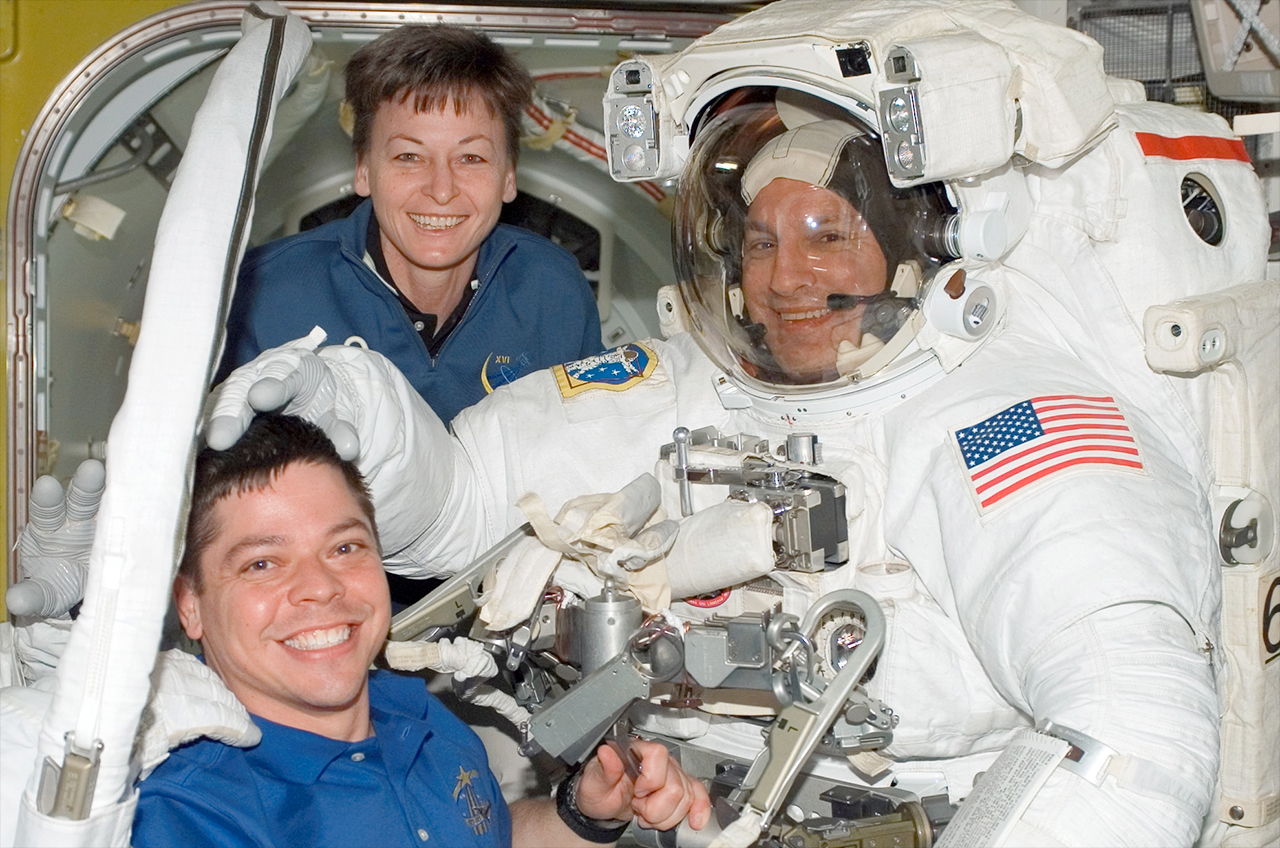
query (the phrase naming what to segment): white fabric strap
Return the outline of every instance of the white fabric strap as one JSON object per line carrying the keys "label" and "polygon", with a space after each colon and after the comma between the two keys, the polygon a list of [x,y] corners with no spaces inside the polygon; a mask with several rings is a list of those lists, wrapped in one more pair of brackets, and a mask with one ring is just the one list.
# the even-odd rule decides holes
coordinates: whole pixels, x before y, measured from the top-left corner
{"label": "white fabric strap", "polygon": [[763,816],[757,811],[749,807],[743,813],[716,836],[710,844],[710,848],[744,848],[756,842],[759,837],[763,824]]}
{"label": "white fabric strap", "polygon": [[465,700],[478,706],[488,708],[493,710],[519,728],[526,726],[531,721],[531,714],[517,703],[512,696],[486,684],[481,684],[465,694]]}
{"label": "white fabric strap", "polygon": [[1106,774],[1115,777],[1121,787],[1144,795],[1169,796],[1177,799],[1186,805],[1198,804],[1202,795],[1202,791],[1170,770],[1151,760],[1127,755],[1118,755],[1112,757],[1106,768]]}
{"label": "white fabric strap", "polygon": [[[499,672],[494,658],[480,643],[463,637],[459,637],[451,641],[447,639],[431,642],[388,642],[385,653],[388,664],[397,670],[416,671],[426,668],[442,673],[451,673],[457,682],[479,679],[488,680]],[[463,692],[462,697],[469,702],[482,707],[492,709],[519,727],[528,723],[531,717],[529,712],[519,705],[512,696],[489,685],[481,684]]]}
{"label": "white fabric strap", "polygon": [[1170,796],[1187,805],[1198,804],[1202,791],[1157,762],[1134,756],[1121,754],[1095,738],[1081,732],[1047,721],[1039,728],[1041,732],[1069,743],[1073,747],[1058,766],[1078,775],[1096,786],[1101,786],[1106,777],[1113,776],[1121,787],[1144,795]]}
{"label": "white fabric strap", "polygon": [[426,668],[436,672],[452,674],[455,680],[464,681],[478,678],[488,680],[497,674],[497,665],[492,655],[478,642],[462,637],[453,640],[445,639],[426,642],[389,642],[384,650],[388,665],[397,670],[416,671]]}
{"label": "white fabric strap", "polygon": [[1280,819],[1280,793],[1271,793],[1270,795],[1247,799],[1223,795],[1220,800],[1218,809],[1220,820],[1227,823],[1250,828],[1262,828]]}

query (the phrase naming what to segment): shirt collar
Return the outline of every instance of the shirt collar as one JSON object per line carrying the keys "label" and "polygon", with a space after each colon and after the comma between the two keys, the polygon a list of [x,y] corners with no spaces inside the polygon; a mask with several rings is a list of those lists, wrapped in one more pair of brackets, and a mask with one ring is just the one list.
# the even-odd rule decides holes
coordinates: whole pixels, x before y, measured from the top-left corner
{"label": "shirt collar", "polygon": [[395,296],[432,357],[436,356],[447,338],[461,321],[474,297],[479,285],[479,277],[474,278],[463,290],[459,300],[450,314],[442,318],[437,314],[421,312],[407,297],[399,287],[392,275],[386,261],[380,238],[380,226],[375,215],[370,215],[368,221],[364,261]]}
{"label": "shirt collar", "polygon": [[496,273],[498,268],[506,258],[516,247],[517,237],[522,231],[518,228],[499,223],[480,246],[474,276],[482,289]]}
{"label": "shirt collar", "polygon": [[273,722],[253,714],[252,719],[262,732],[262,742],[246,752],[247,757],[268,772],[283,780],[303,784],[314,784],[326,768],[337,758],[361,750],[368,750],[377,744],[376,736],[356,742],[333,739]]}
{"label": "shirt collar", "polygon": [[[374,728],[374,736],[355,742],[334,739],[273,722],[256,715],[250,716],[263,733],[261,743],[246,752],[246,756],[265,770],[282,780],[300,784],[315,784],[327,767],[337,759],[361,752],[379,750],[391,775],[407,774],[422,745],[431,735],[424,713],[417,717],[384,710],[371,703],[370,718]],[[384,740],[389,743],[385,746],[379,744]]]}

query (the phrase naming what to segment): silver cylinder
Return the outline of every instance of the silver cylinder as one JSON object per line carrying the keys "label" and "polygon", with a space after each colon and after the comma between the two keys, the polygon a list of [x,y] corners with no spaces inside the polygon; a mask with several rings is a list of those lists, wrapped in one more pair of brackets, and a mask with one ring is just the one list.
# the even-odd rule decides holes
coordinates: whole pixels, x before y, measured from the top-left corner
{"label": "silver cylinder", "polygon": [[813,465],[821,463],[821,449],[817,435],[810,433],[789,433],[786,438],[786,454],[789,461],[802,464]]}
{"label": "silver cylinder", "polygon": [[640,626],[643,620],[643,611],[637,599],[614,588],[611,582],[607,582],[601,594],[585,601],[574,617],[574,633],[572,639],[574,655],[584,676],[604,665],[626,649],[629,638]]}

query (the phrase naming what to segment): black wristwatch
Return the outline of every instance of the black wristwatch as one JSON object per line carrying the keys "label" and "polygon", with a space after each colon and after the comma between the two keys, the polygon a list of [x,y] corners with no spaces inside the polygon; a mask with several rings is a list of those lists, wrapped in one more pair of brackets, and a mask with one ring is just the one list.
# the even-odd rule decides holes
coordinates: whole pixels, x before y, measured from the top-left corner
{"label": "black wristwatch", "polygon": [[609,844],[617,842],[630,823],[614,820],[602,821],[589,818],[579,810],[576,801],[577,786],[581,775],[581,770],[576,770],[558,785],[556,796],[556,807],[559,817],[571,831],[581,838],[594,843]]}

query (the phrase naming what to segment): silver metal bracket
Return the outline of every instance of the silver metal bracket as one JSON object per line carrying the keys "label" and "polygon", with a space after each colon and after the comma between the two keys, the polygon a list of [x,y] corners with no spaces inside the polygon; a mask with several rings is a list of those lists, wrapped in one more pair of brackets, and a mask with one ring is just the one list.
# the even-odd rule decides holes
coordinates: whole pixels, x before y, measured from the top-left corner
{"label": "silver metal bracket", "polygon": [[[673,441],[659,449],[660,460],[670,462],[679,491],[682,514],[687,517],[693,513],[692,485],[727,485],[730,500],[768,504],[774,515],[773,538],[776,569],[820,573],[830,564],[844,564],[849,559],[848,522],[845,513],[846,488],[837,479],[813,470],[813,463],[820,459],[817,438],[792,442],[790,450],[799,455],[805,462],[776,462],[770,455],[768,441],[751,435],[726,436],[710,427],[692,431],[680,426],[673,433]],[[695,466],[690,463],[689,448],[703,446],[722,447],[745,454],[737,466]]]}
{"label": "silver metal bracket", "polygon": [[861,612],[866,620],[866,635],[845,666],[825,688],[817,699],[809,703],[795,702],[782,709],[770,729],[765,747],[753,762],[743,783],[743,794],[747,795],[743,811],[750,809],[760,814],[763,826],[767,826],[779,809],[799,774],[804,763],[818,746],[823,736],[846,705],[850,696],[874,659],[879,655],[885,641],[885,619],[876,601],[861,591],[845,589],[825,594],[808,612],[800,627],[802,632],[814,632],[823,617],[839,609]]}
{"label": "silver metal bracket", "polygon": [[1044,720],[1035,728],[1040,732],[1067,742],[1071,747],[1058,766],[1078,775],[1096,786],[1100,786],[1106,776],[1108,767],[1114,757],[1119,757],[1118,752],[1100,741],[1084,733],[1057,724],[1049,720]]}
{"label": "silver metal bracket", "polygon": [[74,732],[70,730],[65,736],[65,751],[63,763],[59,766],[50,756],[44,759],[37,796],[37,808],[40,813],[55,818],[83,820],[89,817],[98,775],[103,744],[100,739],[95,739],[93,745],[88,748],[76,747]]}
{"label": "silver metal bracket", "polygon": [[635,701],[649,698],[651,681],[632,662],[629,652],[624,652],[590,675],[565,695],[533,716],[528,733],[541,749],[572,764],[584,761],[592,754],[610,729]]}
{"label": "silver metal bracket", "polygon": [[475,612],[484,577],[513,550],[520,541],[534,535],[530,526],[527,522],[509,534],[473,562],[452,576],[428,595],[393,617],[388,638],[393,641],[429,640],[434,629],[454,627]]}

